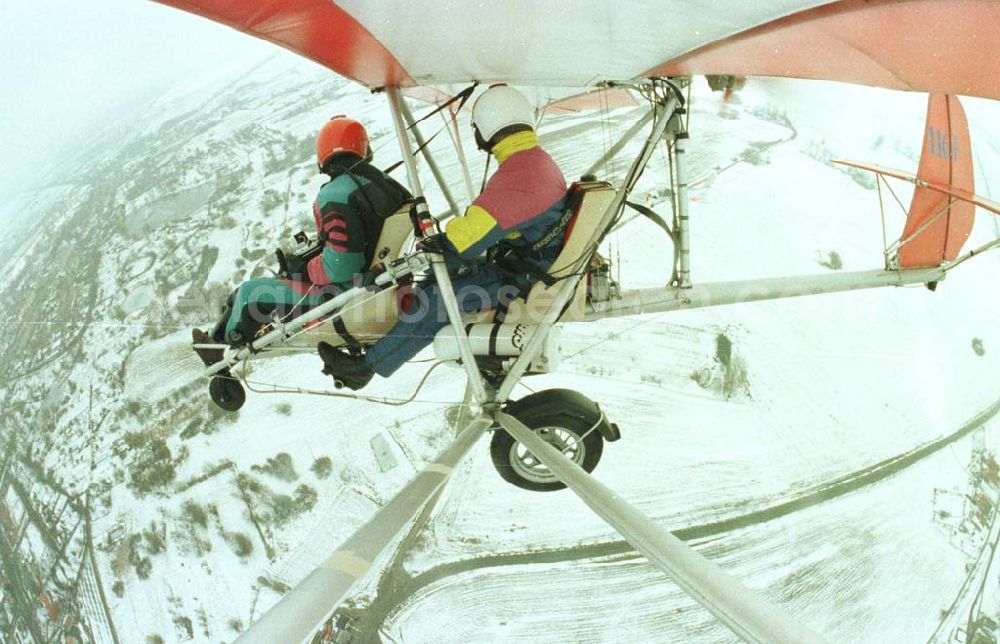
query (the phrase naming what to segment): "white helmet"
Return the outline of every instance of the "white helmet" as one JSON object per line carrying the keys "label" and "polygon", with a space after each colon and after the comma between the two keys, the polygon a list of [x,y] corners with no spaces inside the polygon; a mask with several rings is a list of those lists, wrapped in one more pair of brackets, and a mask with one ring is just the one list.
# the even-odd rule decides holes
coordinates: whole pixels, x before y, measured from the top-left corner
{"label": "white helmet", "polygon": [[492,85],[479,96],[473,107],[472,118],[477,137],[477,142],[482,149],[489,150],[489,144],[495,135],[503,129],[513,125],[523,125],[533,129],[534,125],[534,110],[526,97],[519,91],[504,84]]}

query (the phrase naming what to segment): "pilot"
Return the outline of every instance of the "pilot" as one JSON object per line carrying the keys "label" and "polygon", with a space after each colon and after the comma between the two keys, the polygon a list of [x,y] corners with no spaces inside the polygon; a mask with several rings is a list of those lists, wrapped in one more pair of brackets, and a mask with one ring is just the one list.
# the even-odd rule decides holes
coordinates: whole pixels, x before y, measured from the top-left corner
{"label": "pilot", "polygon": [[[556,163],[540,146],[534,128],[534,110],[524,94],[506,85],[494,85],[482,93],[474,104],[472,118],[475,138],[479,148],[495,157],[499,165],[482,192],[461,216],[450,220],[444,233],[423,240],[420,247],[429,252],[442,253],[450,266],[462,265],[453,278],[453,286],[463,312],[501,308],[541,279],[561,249],[565,238],[559,227],[567,189],[566,180]],[[431,342],[437,332],[449,323],[439,289],[432,279],[415,286],[414,301],[420,309],[405,313],[388,333],[360,356],[321,342],[318,348],[326,372],[338,383],[356,390],[368,384],[374,374],[387,378]]]}
{"label": "pilot", "polygon": [[[279,250],[280,279],[268,278],[254,279],[243,283],[231,295],[222,318],[211,334],[196,328],[192,334],[195,345],[213,342],[242,345],[253,340],[258,331],[276,315],[294,317],[322,303],[350,284],[355,275],[365,270],[370,259],[367,255],[376,242],[370,223],[380,222],[400,208],[411,196],[407,189],[370,163],[373,156],[366,130],[360,122],[343,116],[335,116],[324,125],[317,136],[317,161],[320,172],[330,177],[320,189],[312,208],[318,239],[316,245],[300,255],[286,255]],[[209,365],[222,359],[222,351],[199,349],[198,354]]]}

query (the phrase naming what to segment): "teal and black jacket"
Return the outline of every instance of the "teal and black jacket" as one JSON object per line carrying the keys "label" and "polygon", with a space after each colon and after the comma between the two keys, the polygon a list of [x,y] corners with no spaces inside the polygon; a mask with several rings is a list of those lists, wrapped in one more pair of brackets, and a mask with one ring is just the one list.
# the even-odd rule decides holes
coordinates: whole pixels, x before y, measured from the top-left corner
{"label": "teal and black jacket", "polygon": [[310,261],[307,268],[307,275],[311,283],[318,286],[330,284],[344,286],[349,285],[354,275],[364,270],[370,262],[384,219],[398,210],[411,196],[409,191],[385,173],[366,162],[361,162],[348,169],[334,170],[331,180],[322,186],[314,203],[313,212],[318,235],[324,244],[322,253]]}
{"label": "teal and black jacket", "polygon": [[321,303],[337,289],[349,287],[355,275],[366,269],[372,258],[384,220],[411,198],[409,192],[397,182],[365,161],[350,168],[338,168],[333,171],[330,181],[323,185],[314,203],[314,217],[319,238],[322,242],[322,251],[307,263],[305,280],[262,278],[246,281],[235,290],[226,312],[213,332],[213,337],[218,341],[232,342],[236,331],[243,342],[251,340],[261,326],[269,322],[273,316],[298,315]]}

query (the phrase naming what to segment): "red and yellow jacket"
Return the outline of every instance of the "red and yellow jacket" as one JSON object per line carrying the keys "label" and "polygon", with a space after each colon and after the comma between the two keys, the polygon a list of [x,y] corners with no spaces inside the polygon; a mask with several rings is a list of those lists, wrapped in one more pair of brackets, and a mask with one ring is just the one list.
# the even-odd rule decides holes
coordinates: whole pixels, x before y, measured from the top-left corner
{"label": "red and yellow jacket", "polygon": [[537,135],[531,131],[524,131],[504,138],[494,146],[493,153],[499,164],[498,170],[492,175],[483,191],[468,208],[463,216],[451,220],[446,227],[446,238],[462,258],[469,259],[479,257],[492,247],[502,242],[516,246],[529,245],[547,233],[561,215],[560,205],[567,190],[566,180],[555,162],[538,144]]}

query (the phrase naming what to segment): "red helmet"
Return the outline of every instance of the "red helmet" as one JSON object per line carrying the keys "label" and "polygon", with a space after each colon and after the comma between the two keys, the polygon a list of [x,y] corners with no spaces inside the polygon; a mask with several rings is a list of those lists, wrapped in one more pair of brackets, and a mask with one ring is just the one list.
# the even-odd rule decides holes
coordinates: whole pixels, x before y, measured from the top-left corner
{"label": "red helmet", "polygon": [[350,153],[358,156],[363,159],[370,159],[371,155],[368,136],[364,126],[359,122],[341,115],[331,118],[322,128],[317,137],[317,161],[321,170],[332,156],[343,153]]}

